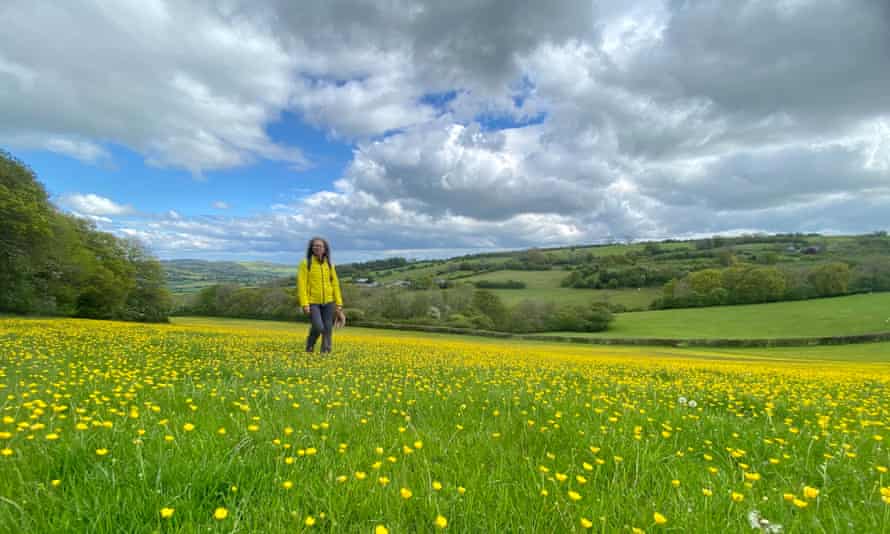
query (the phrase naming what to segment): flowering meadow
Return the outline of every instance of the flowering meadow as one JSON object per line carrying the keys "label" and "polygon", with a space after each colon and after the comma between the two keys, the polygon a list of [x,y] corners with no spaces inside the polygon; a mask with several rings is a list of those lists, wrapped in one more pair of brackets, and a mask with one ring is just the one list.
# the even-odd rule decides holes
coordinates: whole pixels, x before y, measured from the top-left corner
{"label": "flowering meadow", "polygon": [[554,345],[344,330],[336,335],[333,356],[303,354],[304,324],[286,328],[163,325],[152,326],[96,321],[0,318],[0,532],[356,532],[368,534],[430,532],[890,532],[890,389],[890,368],[887,364],[734,357],[653,350]]}

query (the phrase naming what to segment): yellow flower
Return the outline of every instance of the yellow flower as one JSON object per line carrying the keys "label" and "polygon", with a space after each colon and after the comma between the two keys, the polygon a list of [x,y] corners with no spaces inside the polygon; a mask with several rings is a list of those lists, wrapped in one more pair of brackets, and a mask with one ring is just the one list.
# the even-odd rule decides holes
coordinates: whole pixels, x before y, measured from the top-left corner
{"label": "yellow flower", "polygon": [[46,435],[46,439],[52,441],[56,440],[59,438],[59,434],[55,433],[50,433]]}
{"label": "yellow flower", "polygon": [[220,507],[216,508],[213,514],[213,518],[217,520],[223,520],[227,518],[229,513],[227,509],[223,507]]}
{"label": "yellow flower", "polygon": [[593,466],[590,464],[586,462],[583,462],[582,465],[583,469],[587,471],[591,471],[593,470]]}
{"label": "yellow flower", "polygon": [[336,478],[336,480],[337,482],[342,483],[347,481],[348,479],[349,478],[345,475],[341,475]]}
{"label": "yellow flower", "polygon": [[758,473],[745,473],[744,476],[745,479],[751,481],[756,481],[761,479],[761,475]]}
{"label": "yellow flower", "polygon": [[653,515],[654,520],[656,524],[661,525],[667,523],[667,518],[663,515],[661,513],[655,512]]}
{"label": "yellow flower", "polygon": [[226,430],[224,427],[221,427],[216,431],[218,435],[225,435],[227,431]]}
{"label": "yellow flower", "polygon": [[377,525],[374,530],[374,534],[389,534],[389,531],[385,526],[381,525]]}
{"label": "yellow flower", "polygon": [[745,498],[743,494],[734,491],[731,493],[731,497],[732,501],[737,503],[742,502]]}
{"label": "yellow flower", "polygon": [[0,450],[0,455],[5,456],[10,456],[14,454],[13,450],[9,448],[2,448],[4,449]]}
{"label": "yellow flower", "polygon": [[61,480],[57,479],[53,479],[52,481],[51,479],[51,484],[53,487],[57,487],[61,485]]}
{"label": "yellow flower", "polygon": [[457,491],[460,495],[464,495],[467,489],[461,486],[459,486],[457,487]]}
{"label": "yellow flower", "polygon": [[183,430],[187,432],[190,432],[194,430],[195,429],[195,425],[191,423],[185,423],[183,426]]}
{"label": "yellow flower", "polygon": [[676,479],[671,480],[671,484],[674,488],[678,488],[681,485],[680,480]]}
{"label": "yellow flower", "polygon": [[796,507],[800,508],[804,508],[808,505],[807,501],[795,498],[792,502]]}
{"label": "yellow flower", "polygon": [[805,486],[803,490],[803,495],[808,499],[815,499],[819,496],[820,492],[818,488],[807,486]]}
{"label": "yellow flower", "polygon": [[161,518],[166,519],[168,519],[173,516],[175,510],[173,508],[167,507],[163,507],[165,508],[161,508],[160,513]]}
{"label": "yellow flower", "polygon": [[786,501],[790,502],[794,500],[795,498],[795,496],[793,494],[789,493],[783,493],[783,499]]}
{"label": "yellow flower", "polygon": [[568,478],[566,474],[560,473],[557,472],[555,475],[556,479],[561,482],[565,481]]}
{"label": "yellow flower", "polygon": [[304,523],[305,525],[310,527],[316,524],[316,521],[314,517],[310,515],[305,518]]}
{"label": "yellow flower", "polygon": [[593,524],[593,522],[588,519],[584,517],[580,517],[580,524],[583,528],[588,529],[592,528]]}
{"label": "yellow flower", "polygon": [[711,489],[707,488],[702,488],[702,492],[704,496],[709,497],[713,495],[713,493]]}
{"label": "yellow flower", "polygon": [[406,500],[411,498],[413,494],[410,489],[404,487],[400,489],[400,495],[403,499],[407,499]]}
{"label": "yellow flower", "polygon": [[432,484],[432,489],[436,491],[440,491],[442,488],[443,487],[441,483],[437,481],[433,481]]}
{"label": "yellow flower", "polygon": [[289,490],[293,488],[293,482],[289,480],[285,480],[281,485],[282,489]]}
{"label": "yellow flower", "polygon": [[356,479],[360,480],[364,480],[367,476],[366,472],[358,471],[354,473]]}
{"label": "yellow flower", "polygon": [[445,517],[441,515],[437,515],[434,521],[434,525],[438,528],[440,529],[444,529],[447,527],[448,523],[447,519]]}
{"label": "yellow flower", "polygon": [[385,476],[382,476],[378,478],[378,483],[382,486],[386,486],[390,481],[390,479],[389,478]]}
{"label": "yellow flower", "polygon": [[103,456],[107,455],[109,451],[108,450],[107,448],[99,448],[95,450],[95,453],[99,456]]}
{"label": "yellow flower", "polygon": [[568,493],[568,497],[573,501],[578,501],[582,499],[582,496],[577,492],[573,491],[569,491]]}

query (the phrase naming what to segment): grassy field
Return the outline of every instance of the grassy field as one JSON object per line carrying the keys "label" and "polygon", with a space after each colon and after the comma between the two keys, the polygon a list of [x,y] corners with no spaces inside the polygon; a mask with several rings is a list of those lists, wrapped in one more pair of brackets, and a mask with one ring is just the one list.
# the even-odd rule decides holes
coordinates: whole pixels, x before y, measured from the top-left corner
{"label": "grassy field", "polygon": [[575,335],[599,337],[651,338],[772,338],[847,335],[890,331],[890,293],[875,293],[823,299],[753,305],[652,311],[635,313],[617,314],[608,331]]}
{"label": "grassy field", "polygon": [[532,300],[562,304],[573,304],[586,305],[596,301],[606,301],[616,304],[621,304],[630,309],[647,309],[652,300],[661,295],[661,290],[656,288],[643,288],[639,291],[634,289],[595,290],[564,288],[528,288],[519,290],[500,289],[490,290],[500,298],[505,305],[512,306],[524,300]]}
{"label": "grassy field", "polygon": [[883,446],[890,420],[890,370],[885,363],[822,361],[797,354],[584,347],[347,329],[337,334],[333,356],[301,354],[305,325],[184,318],[171,325],[153,326],[95,321],[0,318],[0,532],[354,532],[382,534],[416,532],[750,532],[749,517],[754,513],[787,532],[886,532],[890,524],[889,454]]}

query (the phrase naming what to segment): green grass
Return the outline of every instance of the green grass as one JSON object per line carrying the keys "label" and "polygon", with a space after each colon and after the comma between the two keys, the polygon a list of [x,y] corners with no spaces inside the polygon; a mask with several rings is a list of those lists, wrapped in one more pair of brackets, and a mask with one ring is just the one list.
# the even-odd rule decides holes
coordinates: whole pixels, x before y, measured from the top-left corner
{"label": "green grass", "polygon": [[595,290],[564,288],[539,288],[533,289],[528,288],[519,290],[510,290],[504,289],[490,290],[498,296],[507,306],[512,306],[524,300],[546,301],[558,304],[581,305],[587,305],[593,302],[607,301],[616,304],[621,304],[630,309],[647,309],[650,303],[661,294],[661,290],[656,288],[628,289],[604,290]]}
{"label": "green grass", "polygon": [[[299,352],[306,325],[184,318],[173,325],[145,325],[79,320],[2,319],[0,330],[0,532],[324,532],[369,533],[382,526],[392,533],[436,532],[435,517],[447,519],[447,532],[582,532],[591,523],[597,532],[751,532],[746,516],[754,508],[789,534],[816,532],[887,532],[890,508],[880,500],[890,456],[883,444],[890,418],[890,377],[886,365],[763,358],[756,354],[555,345],[346,329],[336,335],[334,354],[324,358]],[[218,507],[228,511],[224,520],[212,518]],[[791,493],[804,508],[782,499]],[[173,509],[172,518],[161,518],[163,508]]]}
{"label": "green grass", "polygon": [[634,313],[618,314],[608,331],[575,335],[598,337],[655,338],[729,338],[738,339],[804,337],[815,337],[872,333],[890,331],[890,293],[876,293],[824,299],[751,305],[651,311]]}

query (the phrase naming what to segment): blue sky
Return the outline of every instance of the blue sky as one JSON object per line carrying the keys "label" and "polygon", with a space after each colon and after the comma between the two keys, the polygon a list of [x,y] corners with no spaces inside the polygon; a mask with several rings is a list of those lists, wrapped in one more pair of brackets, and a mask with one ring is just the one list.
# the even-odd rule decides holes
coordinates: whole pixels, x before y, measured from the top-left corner
{"label": "blue sky", "polygon": [[663,0],[539,3],[509,6],[492,0],[465,4],[415,1],[294,3],[285,1],[212,3],[151,0],[107,6],[92,0],[46,5],[14,0],[0,6],[5,26],[0,49],[0,146],[32,166],[59,208],[93,220],[99,229],[142,240],[158,257],[295,261],[312,235],[327,236],[342,262],[400,255],[419,258],[530,247],[757,232],[861,233],[889,229],[890,175],[890,5],[857,0],[847,4],[814,0],[680,4]]}

